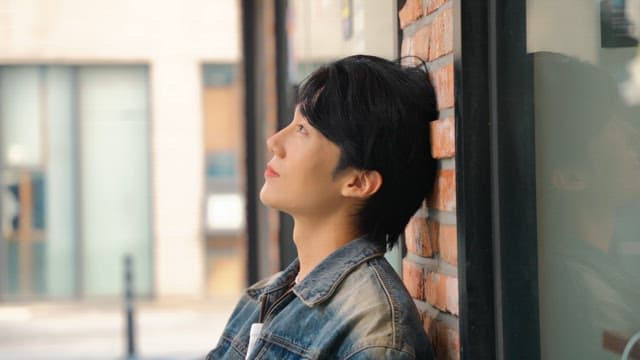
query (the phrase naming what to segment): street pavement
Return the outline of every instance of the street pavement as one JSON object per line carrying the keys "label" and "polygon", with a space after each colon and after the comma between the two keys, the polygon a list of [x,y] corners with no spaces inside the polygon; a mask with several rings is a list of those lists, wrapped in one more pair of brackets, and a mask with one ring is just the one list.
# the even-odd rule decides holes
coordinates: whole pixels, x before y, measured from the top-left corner
{"label": "street pavement", "polygon": [[[0,360],[79,360],[126,359],[125,320],[123,304],[116,302],[88,302],[58,302],[19,304],[0,304]],[[136,341],[137,355],[134,359],[147,360],[165,360],[202,359],[210,349],[214,347],[239,296],[226,296],[226,297],[204,300],[143,301],[136,304]]]}

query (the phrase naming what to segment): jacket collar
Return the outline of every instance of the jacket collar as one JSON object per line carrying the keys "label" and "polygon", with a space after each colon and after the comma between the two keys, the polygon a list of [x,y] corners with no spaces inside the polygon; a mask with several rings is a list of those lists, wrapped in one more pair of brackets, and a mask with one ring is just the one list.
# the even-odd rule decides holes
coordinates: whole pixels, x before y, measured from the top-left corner
{"label": "jacket collar", "polygon": [[[375,245],[366,234],[351,241],[335,251],[321,262],[298,284],[293,287],[293,292],[302,300],[304,304],[310,307],[314,306],[329,299],[349,273],[364,262],[373,258],[383,256],[385,251],[384,247]],[[296,259],[283,271],[265,283],[261,282],[249,288],[246,293],[255,300],[262,294],[270,294],[288,287],[292,284],[299,270],[299,260]]]}

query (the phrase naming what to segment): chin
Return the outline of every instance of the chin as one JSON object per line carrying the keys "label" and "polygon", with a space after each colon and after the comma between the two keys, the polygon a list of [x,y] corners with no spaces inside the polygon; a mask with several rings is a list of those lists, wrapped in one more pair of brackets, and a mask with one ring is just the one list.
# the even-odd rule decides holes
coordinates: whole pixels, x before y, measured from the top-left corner
{"label": "chin", "polygon": [[268,190],[268,185],[265,183],[262,188],[259,195],[260,200],[264,205],[272,208],[277,209],[277,206],[275,206],[275,200],[274,202],[272,191]]}
{"label": "chin", "polygon": [[284,198],[282,193],[278,192],[273,189],[269,189],[266,185],[262,187],[259,195],[260,201],[266,206],[272,209],[284,212],[288,214],[292,214],[288,210],[287,203],[287,199]]}

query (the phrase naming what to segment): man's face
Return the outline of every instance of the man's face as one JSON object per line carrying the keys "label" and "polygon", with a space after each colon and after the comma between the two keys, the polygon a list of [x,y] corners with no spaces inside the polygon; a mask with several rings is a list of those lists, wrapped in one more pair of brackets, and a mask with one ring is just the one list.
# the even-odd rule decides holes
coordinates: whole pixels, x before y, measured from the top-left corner
{"label": "man's face", "polygon": [[342,177],[338,174],[334,179],[333,172],[338,163],[341,149],[310,125],[297,108],[294,117],[289,125],[270,137],[267,141],[268,150],[274,155],[267,165],[265,173],[265,182],[260,193],[260,199],[265,205],[288,213],[294,216],[320,216],[329,214],[340,206],[345,199],[341,196]]}

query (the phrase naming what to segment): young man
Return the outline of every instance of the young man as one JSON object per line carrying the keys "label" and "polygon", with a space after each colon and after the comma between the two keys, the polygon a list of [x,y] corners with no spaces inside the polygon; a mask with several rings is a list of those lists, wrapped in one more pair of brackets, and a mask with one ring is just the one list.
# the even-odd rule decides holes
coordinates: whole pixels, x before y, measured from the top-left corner
{"label": "young man", "polygon": [[283,271],[250,287],[235,309],[216,348],[209,353],[207,359],[432,359],[432,351],[415,306],[402,281],[383,257],[385,250],[394,245],[411,217],[431,190],[435,171],[435,160],[430,156],[429,121],[438,118],[435,93],[424,70],[404,67],[378,57],[358,55],[345,58],[320,68],[311,75],[301,87],[294,118],[289,125],[268,139],[267,146],[273,156],[266,166],[265,181],[259,197],[264,204],[290,214],[295,220],[293,237],[299,257]]}

